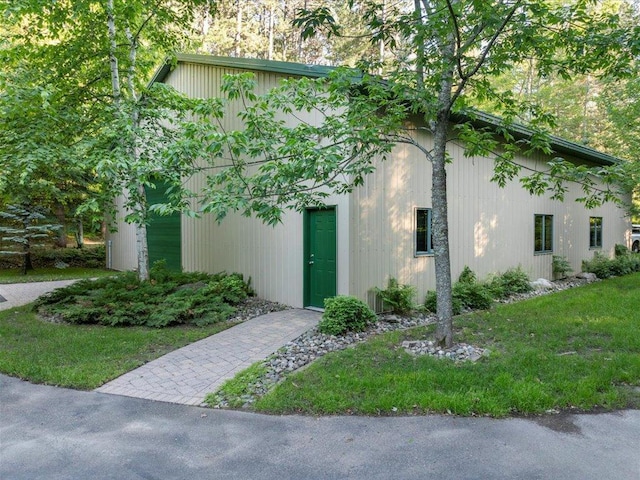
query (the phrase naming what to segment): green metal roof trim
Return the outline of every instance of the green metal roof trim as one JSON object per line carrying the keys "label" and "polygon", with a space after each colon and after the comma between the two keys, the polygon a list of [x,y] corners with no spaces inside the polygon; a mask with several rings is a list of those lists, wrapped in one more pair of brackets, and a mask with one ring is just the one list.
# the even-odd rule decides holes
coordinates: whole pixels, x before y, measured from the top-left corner
{"label": "green metal roof trim", "polygon": [[[246,70],[269,72],[295,76],[320,78],[328,75],[336,67],[310,65],[261,59],[253,59],[194,54],[176,54],[177,63],[191,63]],[[601,165],[610,165],[620,162],[620,159],[580,144],[551,135],[550,140],[551,147],[557,154],[565,154]],[[460,122],[471,121],[475,126],[496,128],[503,125],[502,120],[497,116],[478,111],[471,115],[454,115],[454,119]],[[526,126],[514,123],[508,126],[508,130],[517,138],[530,138],[534,132]],[[168,60],[157,70],[150,83],[163,82],[173,67],[172,62]]]}
{"label": "green metal roof trim", "polygon": [[[550,145],[554,152],[560,154],[565,154],[602,165],[612,165],[620,162],[622,160],[615,157],[583,145],[553,135],[549,135]],[[477,127],[485,127],[496,128],[504,125],[500,117],[481,111],[477,111],[472,115],[453,115],[453,119],[458,119],[460,122],[469,121]],[[524,125],[513,123],[508,126],[508,131],[516,138],[530,138],[534,132]]]}

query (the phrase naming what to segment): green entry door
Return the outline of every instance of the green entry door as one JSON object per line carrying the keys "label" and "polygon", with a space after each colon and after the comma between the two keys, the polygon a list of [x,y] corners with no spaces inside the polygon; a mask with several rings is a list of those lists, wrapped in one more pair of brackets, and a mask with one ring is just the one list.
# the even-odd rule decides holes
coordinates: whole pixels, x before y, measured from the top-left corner
{"label": "green entry door", "polygon": [[324,209],[313,209],[307,210],[305,241],[305,306],[324,308],[324,298],[336,296],[336,221],[335,208],[326,208]]}
{"label": "green entry door", "polygon": [[[150,213],[150,222],[147,228],[147,236],[150,267],[156,261],[164,259],[168,269],[175,271],[181,271],[181,216],[178,212],[167,216],[158,215],[154,213]],[[165,196],[167,185],[158,181],[155,189],[150,188],[146,189],[147,200],[149,205],[168,202]]]}

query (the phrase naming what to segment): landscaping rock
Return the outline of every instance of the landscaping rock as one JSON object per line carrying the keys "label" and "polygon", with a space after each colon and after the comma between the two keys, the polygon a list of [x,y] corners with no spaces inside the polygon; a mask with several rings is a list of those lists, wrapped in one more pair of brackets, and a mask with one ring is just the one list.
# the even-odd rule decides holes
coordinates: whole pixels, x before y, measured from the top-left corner
{"label": "landscaping rock", "polygon": [[530,284],[534,290],[548,290],[553,288],[553,284],[550,281],[543,278],[540,278],[532,282],[530,282]]}
{"label": "landscaping rock", "polygon": [[593,273],[587,272],[581,272],[576,275],[576,278],[585,280],[590,283],[591,282],[593,282],[597,280],[597,276]]}

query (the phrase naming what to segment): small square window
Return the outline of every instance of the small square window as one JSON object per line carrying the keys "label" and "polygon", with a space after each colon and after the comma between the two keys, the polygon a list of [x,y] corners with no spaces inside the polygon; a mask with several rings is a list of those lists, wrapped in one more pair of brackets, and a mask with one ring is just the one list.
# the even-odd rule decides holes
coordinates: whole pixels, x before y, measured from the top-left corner
{"label": "small square window", "polygon": [[602,217],[590,217],[589,221],[590,223],[590,229],[589,244],[590,248],[602,248]]}
{"label": "small square window", "polygon": [[553,253],[553,215],[544,215],[536,214],[534,220],[534,253]]}
{"label": "small square window", "polygon": [[417,208],[415,217],[416,217],[415,223],[416,227],[415,240],[415,254],[416,256],[433,254],[432,221],[432,211],[428,208]]}

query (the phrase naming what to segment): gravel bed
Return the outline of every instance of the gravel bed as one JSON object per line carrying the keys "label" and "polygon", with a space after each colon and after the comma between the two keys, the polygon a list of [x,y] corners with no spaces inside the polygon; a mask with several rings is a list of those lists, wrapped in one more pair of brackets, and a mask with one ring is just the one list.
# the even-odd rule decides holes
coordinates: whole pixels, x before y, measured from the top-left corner
{"label": "gravel bed", "polygon": [[[380,314],[376,323],[363,332],[350,332],[344,335],[336,336],[323,334],[314,328],[288,343],[263,362],[266,372],[253,383],[249,384],[245,393],[240,399],[244,409],[248,407],[286,377],[289,373],[304,367],[325,354],[344,349],[361,342],[373,335],[435,323],[436,317],[431,314],[419,313],[411,317],[388,314]],[[489,350],[478,346],[463,344],[455,344],[451,349],[441,349],[431,341],[404,341],[401,346],[406,352],[415,355],[430,355],[440,359],[458,362],[467,361],[476,361],[490,354]],[[594,281],[572,277],[552,283],[550,288],[540,289],[523,294],[519,294],[500,301],[500,303],[510,303],[583,285]],[[236,398],[229,398],[217,391],[214,396],[217,403],[214,408],[224,408],[229,406],[230,402],[237,402]],[[282,307],[272,311],[282,310],[284,306],[274,304]]]}
{"label": "gravel bed", "polygon": [[248,297],[241,303],[235,306],[236,312],[226,320],[231,323],[240,323],[248,320],[268,313],[290,309],[290,307],[286,305],[261,299],[257,297]]}

